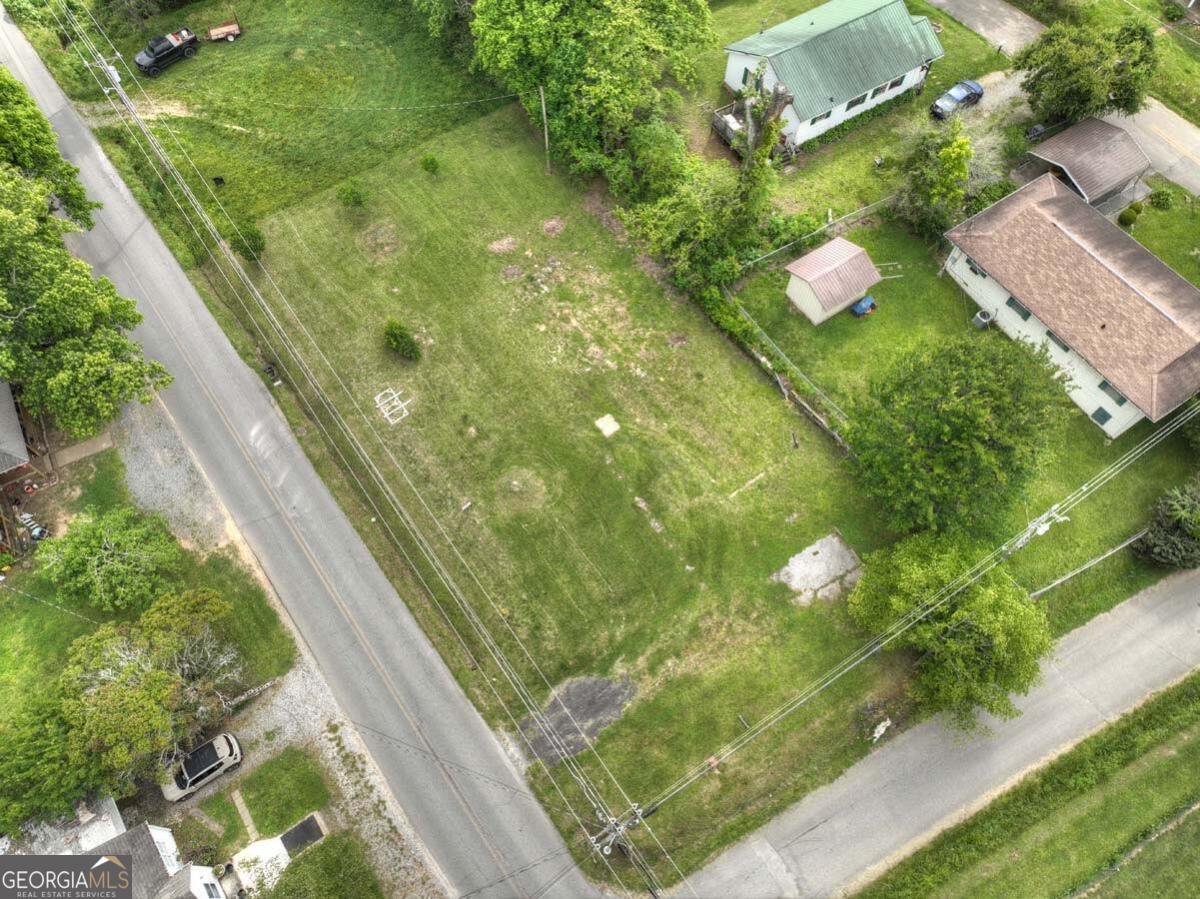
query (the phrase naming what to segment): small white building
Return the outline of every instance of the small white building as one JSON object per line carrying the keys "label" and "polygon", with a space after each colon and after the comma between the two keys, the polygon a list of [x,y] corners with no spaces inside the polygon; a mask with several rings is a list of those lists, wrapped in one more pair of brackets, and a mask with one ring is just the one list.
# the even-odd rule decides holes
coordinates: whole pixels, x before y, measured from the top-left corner
{"label": "small white building", "polygon": [[945,54],[927,17],[910,15],[903,0],[833,0],[788,21],[727,46],[726,86],[735,93],[752,86],[761,60],[765,67],[759,87],[769,91],[782,83],[793,98],[783,113],[783,138],[791,149],[851,118],[922,85],[932,62]]}
{"label": "small white building", "polygon": [[818,325],[857,302],[882,278],[865,249],[840,236],[794,260],[786,268],[790,275],[786,293],[793,306],[807,317],[814,325]]}
{"label": "small white building", "polygon": [[1008,336],[1046,346],[1053,362],[1071,377],[1071,399],[1112,439],[1144,418],[1159,422],[1200,390],[1200,291],[1091,206],[1062,181],[1048,172],[950,231],[945,235],[953,246],[945,269]]}

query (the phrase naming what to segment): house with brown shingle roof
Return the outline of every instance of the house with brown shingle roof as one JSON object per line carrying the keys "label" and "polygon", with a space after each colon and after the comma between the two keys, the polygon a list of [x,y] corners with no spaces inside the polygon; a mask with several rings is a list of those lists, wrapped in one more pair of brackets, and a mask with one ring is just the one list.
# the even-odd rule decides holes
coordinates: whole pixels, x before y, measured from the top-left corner
{"label": "house with brown shingle roof", "polygon": [[786,269],[791,275],[786,293],[793,305],[816,325],[851,306],[881,280],[881,276],[865,249],[841,237],[837,237],[789,264]]}
{"label": "house with brown shingle roof", "polygon": [[1058,176],[1090,205],[1107,207],[1111,202],[1121,208],[1148,192],[1148,187],[1138,191],[1140,179],[1151,167],[1150,160],[1131,135],[1120,127],[1095,118],[1086,118],[1034,147],[1028,152],[1029,162],[1022,169],[1034,177],[1049,171]]}
{"label": "house with brown shingle roof", "polygon": [[1071,399],[1110,437],[1115,438],[1143,418],[1159,422],[1200,390],[1200,291],[1085,201],[1049,172],[951,230],[946,236],[953,246],[945,269],[1007,335],[1046,346],[1053,361],[1071,377]]}

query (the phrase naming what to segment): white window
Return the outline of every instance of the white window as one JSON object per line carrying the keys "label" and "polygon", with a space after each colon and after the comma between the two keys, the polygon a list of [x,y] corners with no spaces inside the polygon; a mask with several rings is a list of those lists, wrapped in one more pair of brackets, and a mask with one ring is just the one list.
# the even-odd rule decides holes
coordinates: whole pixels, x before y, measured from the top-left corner
{"label": "white window", "polygon": [[884,93],[888,89],[888,85],[884,84],[877,87],[871,93],[871,98],[873,99]]}
{"label": "white window", "polygon": [[846,109],[849,110],[861,105],[866,102],[869,95],[865,93],[851,100],[847,104]]}
{"label": "white window", "polygon": [[815,117],[810,120],[810,125],[818,124],[817,123],[829,118],[832,114],[832,109]]}
{"label": "white window", "polygon": [[887,86],[889,90],[897,88],[903,84],[906,76],[903,75],[890,82]]}

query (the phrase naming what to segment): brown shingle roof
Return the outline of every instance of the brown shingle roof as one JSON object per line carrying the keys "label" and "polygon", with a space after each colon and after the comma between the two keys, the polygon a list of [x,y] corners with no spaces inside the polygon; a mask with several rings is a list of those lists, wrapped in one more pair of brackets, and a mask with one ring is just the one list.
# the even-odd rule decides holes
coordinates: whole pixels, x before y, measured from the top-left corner
{"label": "brown shingle roof", "polygon": [[1200,291],[1048,173],[948,232],[947,237],[1076,351],[1152,420],[1159,420],[1200,389]]}
{"label": "brown shingle roof", "polygon": [[841,237],[837,237],[786,266],[788,272],[805,281],[810,285],[823,309],[831,313],[844,309],[882,279],[865,249]]}
{"label": "brown shingle roof", "polygon": [[1062,168],[1083,194],[1086,201],[1092,202],[1121,187],[1150,168],[1150,161],[1135,141],[1124,129],[1094,118],[1087,118],[1068,128],[1031,149],[1029,154]]}

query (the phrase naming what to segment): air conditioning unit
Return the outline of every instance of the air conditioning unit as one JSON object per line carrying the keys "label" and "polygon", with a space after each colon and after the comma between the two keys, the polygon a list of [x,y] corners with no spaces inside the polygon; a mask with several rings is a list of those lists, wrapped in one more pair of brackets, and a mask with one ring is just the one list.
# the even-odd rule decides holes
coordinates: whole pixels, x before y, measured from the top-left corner
{"label": "air conditioning unit", "polygon": [[993,313],[981,308],[975,315],[971,323],[979,330],[986,330],[990,325],[994,319]]}

